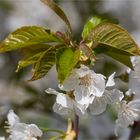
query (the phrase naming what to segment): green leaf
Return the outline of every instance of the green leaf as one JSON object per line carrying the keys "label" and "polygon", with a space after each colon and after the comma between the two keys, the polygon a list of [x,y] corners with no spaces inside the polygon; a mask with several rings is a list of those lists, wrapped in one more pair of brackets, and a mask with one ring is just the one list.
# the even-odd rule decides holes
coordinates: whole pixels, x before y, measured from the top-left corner
{"label": "green leaf", "polygon": [[85,25],[82,33],[82,38],[84,38],[88,37],[89,34],[92,30],[93,29],[98,25],[104,22],[108,22],[109,20],[100,16],[96,16],[92,17]]}
{"label": "green leaf", "polygon": [[58,73],[58,78],[61,84],[67,77],[71,72],[73,68],[77,63],[79,61],[80,55],[80,51],[79,49],[75,51],[74,51],[70,48],[63,48],[59,50],[58,50],[56,54],[56,66]]}
{"label": "green leaf", "polygon": [[58,46],[54,46],[42,53],[37,61],[34,66],[34,70],[32,78],[29,80],[32,81],[37,80],[45,76],[55,63],[57,61],[55,61],[56,59],[55,58],[56,50],[61,48],[64,46],[60,46],[56,45]]}
{"label": "green leaf", "polygon": [[59,42],[59,43],[61,42],[60,39],[55,36],[54,33],[51,33],[50,30],[47,29],[42,27],[34,26],[27,26],[23,27],[10,34],[0,45],[0,52],[5,52],[14,50],[19,49],[33,45],[39,44],[42,43]]}
{"label": "green leaf", "polygon": [[36,63],[36,62],[40,56],[41,56],[43,52],[39,52],[39,53],[32,55],[31,53],[31,56],[26,57],[18,62],[18,64],[16,72],[17,72],[23,68],[35,63]]}
{"label": "green leaf", "polygon": [[139,54],[139,49],[137,45],[131,37],[126,30],[123,29],[119,26],[115,24],[109,23],[102,23],[95,27],[89,35],[88,37],[89,41],[96,42],[94,43],[104,44],[104,47],[108,46],[119,49],[120,50],[127,52],[131,55],[139,55],[140,53]]}
{"label": "green leaf", "polygon": [[39,58],[43,53],[43,52],[47,50],[51,47],[52,47],[52,46],[44,44],[37,44],[39,45],[34,45],[27,48],[22,49],[20,50],[23,55],[23,58],[18,62],[18,66],[16,72],[17,72],[21,69],[28,66],[29,65],[36,63]]}
{"label": "green leaf", "polygon": [[64,21],[68,28],[70,32],[71,33],[72,33],[72,29],[69,21],[67,17],[61,8],[54,2],[52,1],[54,0],[41,0],[41,1],[52,9],[60,18]]}
{"label": "green leaf", "polygon": [[81,43],[79,47],[79,48],[82,52],[81,56],[82,54],[84,58],[84,55],[89,58],[93,61],[95,60],[95,55],[92,49],[90,48],[92,47],[90,47],[84,43]]}
{"label": "green leaf", "polygon": [[131,62],[130,55],[129,53],[122,50],[121,50],[108,46],[105,47],[104,45],[101,45],[97,46],[97,47],[93,49],[95,53],[99,54],[102,53],[103,53],[109,56],[125,65],[132,69],[133,69],[133,66]]}

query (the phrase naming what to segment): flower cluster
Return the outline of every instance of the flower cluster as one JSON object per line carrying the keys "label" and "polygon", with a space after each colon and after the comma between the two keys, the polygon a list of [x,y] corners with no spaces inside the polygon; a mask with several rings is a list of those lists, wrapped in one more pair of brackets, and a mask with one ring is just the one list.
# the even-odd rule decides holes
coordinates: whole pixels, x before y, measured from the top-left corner
{"label": "flower cluster", "polygon": [[79,116],[84,116],[88,114],[89,113],[95,115],[101,114],[105,111],[108,104],[115,104],[119,105],[118,112],[118,118],[116,121],[116,134],[117,136],[117,131],[119,127],[126,127],[133,124],[135,120],[136,121],[139,120],[140,112],[140,100],[130,101],[128,104],[124,99],[123,101],[124,96],[122,92],[119,90],[115,88],[115,83],[114,79],[115,73],[111,74],[108,78],[108,80],[105,79],[107,79],[104,75],[95,73],[94,71],[89,69],[87,66],[81,65],[82,66],[78,69],[74,69],[71,74],[63,83],[64,84],[59,84],[59,89],[63,92],[57,92],[56,90],[49,88],[45,91],[49,94],[53,94],[56,95],[56,101],[53,107],[54,112],[58,113],[62,115],[66,115],[71,113],[73,112],[77,114]]}
{"label": "flower cluster", "polygon": [[[42,131],[34,124],[27,124],[20,122],[20,120],[18,116],[12,111],[14,110],[10,110],[7,117],[8,121],[8,127],[7,132],[11,134],[10,135],[8,139],[9,140],[39,140],[39,139],[42,135]],[[4,137],[0,137],[0,140],[5,140],[5,138]]]}
{"label": "flower cluster", "polygon": [[[68,115],[74,113],[79,116],[86,116],[87,114],[98,115],[102,113],[106,110],[107,105],[115,105],[119,108],[117,108],[118,113],[117,117],[115,130],[115,134],[118,135],[118,130],[121,128],[125,128],[129,126],[129,125],[133,125],[135,121],[139,121],[140,119],[140,99],[137,99],[125,100],[123,92],[122,92],[116,88],[115,87],[115,82],[114,78],[115,76],[115,72],[112,74],[107,78],[104,75],[95,73],[94,71],[89,69],[87,66],[82,65],[80,66],[82,67],[73,69],[72,73],[67,78],[63,83],[58,85],[59,89],[63,92],[59,92],[53,89],[49,88],[45,91],[49,94],[54,94],[56,97],[56,101],[54,104],[53,108],[54,112],[55,112],[62,115]],[[7,117],[8,121],[8,127],[7,131],[10,135],[9,134],[8,140],[38,140],[40,139],[42,135],[42,131],[34,124],[27,124],[20,122],[20,120],[18,116],[12,111],[14,110],[10,110]],[[125,96],[131,96],[131,92],[136,93],[135,88],[132,88],[131,81],[134,77],[135,80],[139,79],[137,64],[140,64],[136,61],[137,63],[134,63],[134,71],[129,71],[129,80],[130,78],[129,85],[129,92],[128,90]],[[0,137],[0,140],[5,140],[5,137]]]}
{"label": "flower cluster", "polygon": [[107,104],[111,104],[115,102],[118,102],[122,100],[123,96],[122,92],[116,89],[110,89],[115,85],[114,78],[115,73],[114,73],[110,76],[109,77],[107,82],[106,83],[106,78],[105,76],[101,74],[97,74],[93,71],[91,70],[87,67],[83,65],[78,69],[74,69],[71,75],[65,80],[63,84],[59,85],[60,90],[65,91],[65,95],[64,93],[60,93],[50,88],[46,90],[47,93],[56,95],[56,102],[53,107],[54,112],[56,112],[60,114],[65,115],[69,113],[74,111],[78,116],[85,115],[87,114],[88,109],[91,113],[96,115],[101,113],[105,111]]}

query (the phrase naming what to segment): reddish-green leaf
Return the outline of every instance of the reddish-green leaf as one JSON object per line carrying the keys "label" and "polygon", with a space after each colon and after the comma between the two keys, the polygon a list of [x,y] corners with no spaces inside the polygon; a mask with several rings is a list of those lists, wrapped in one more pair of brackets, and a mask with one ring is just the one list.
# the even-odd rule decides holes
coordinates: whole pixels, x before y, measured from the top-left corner
{"label": "reddish-green leaf", "polygon": [[99,43],[100,44],[104,44],[104,47],[108,46],[119,49],[120,50],[122,50],[131,54],[132,55],[139,55],[140,53],[139,54],[139,49],[137,45],[131,37],[126,30],[123,29],[119,26],[115,24],[109,23],[102,23],[104,24],[100,24],[94,28],[90,34],[89,33],[88,39],[93,42]]}
{"label": "reddish-green leaf", "polygon": [[43,27],[33,26],[27,26],[23,27],[10,34],[0,45],[0,52],[5,52],[14,50],[19,49],[33,45],[39,44],[42,43],[58,42],[60,43],[61,41],[62,40],[57,37],[56,37],[54,33],[50,32],[51,31]]}
{"label": "reddish-green leaf", "polygon": [[24,48],[20,50],[23,55],[23,58],[18,62],[18,66],[16,72],[17,72],[21,69],[28,66],[29,65],[31,65],[37,62],[37,61],[42,54],[44,52],[49,49],[51,48],[49,47],[53,47],[52,46],[45,44],[37,44],[39,45],[34,45],[27,48]]}
{"label": "reddish-green leaf", "polygon": [[70,32],[71,34],[72,32],[72,31],[70,23],[67,17],[63,11],[57,4],[52,1],[54,0],[41,0],[41,1],[51,8],[61,19],[65,22],[68,27],[68,28]]}
{"label": "reddish-green leaf", "polygon": [[34,70],[32,78],[29,80],[31,81],[39,79],[45,76],[55,63],[55,57],[56,59],[55,53],[56,55],[56,50],[61,48],[64,46],[54,46],[52,47],[41,54],[38,60],[35,64],[34,66]]}

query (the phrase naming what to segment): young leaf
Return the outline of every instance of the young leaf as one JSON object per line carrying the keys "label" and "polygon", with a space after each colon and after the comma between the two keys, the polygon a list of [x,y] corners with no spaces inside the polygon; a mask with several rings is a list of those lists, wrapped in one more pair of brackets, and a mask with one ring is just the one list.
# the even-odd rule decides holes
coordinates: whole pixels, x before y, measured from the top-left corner
{"label": "young leaf", "polygon": [[37,44],[39,45],[34,45],[27,48],[24,48],[20,50],[23,55],[23,58],[18,62],[18,66],[16,72],[17,72],[21,69],[28,66],[29,65],[36,63],[39,58],[42,54],[43,52],[49,49],[51,48],[49,47],[53,47],[52,46],[44,44]]}
{"label": "young leaf", "polygon": [[82,33],[82,38],[86,38],[92,30],[93,29],[98,25],[104,22],[108,22],[108,19],[106,19],[100,16],[96,16],[92,17],[85,25]]}
{"label": "young leaf", "polygon": [[70,32],[71,33],[72,33],[72,29],[69,21],[67,17],[61,8],[54,2],[52,1],[54,0],[41,0],[42,2],[48,6],[61,18],[66,24]]}
{"label": "young leaf", "polygon": [[32,78],[29,80],[32,81],[37,80],[45,76],[55,63],[56,57],[55,58],[56,50],[61,48],[64,46],[54,46],[52,47],[41,54],[39,58],[35,64],[34,67],[34,72]]}
{"label": "young leaf", "polygon": [[99,54],[102,53],[103,53],[109,56],[125,65],[132,69],[133,69],[132,62],[131,64],[130,54],[129,53],[122,50],[121,50],[111,47],[108,46],[104,47],[104,45],[99,45],[99,46],[93,49],[95,53]]}
{"label": "young leaf", "polygon": [[71,72],[73,68],[77,63],[79,61],[80,55],[80,50],[73,51],[71,48],[61,48],[63,49],[59,49],[56,54],[56,66],[58,73],[58,78],[61,84],[67,77]]}
{"label": "young leaf", "polygon": [[88,36],[88,38],[89,40],[100,44],[104,44],[104,47],[108,46],[122,50],[131,54],[132,55],[139,55],[140,53],[139,54],[139,49],[137,45],[134,41],[130,36],[127,31],[123,29],[119,26],[115,24],[109,23],[102,23],[95,27],[92,31]]}
{"label": "young leaf", "polygon": [[24,58],[18,62],[18,65],[16,71],[17,72],[23,68],[35,63],[36,63],[39,58],[42,54],[44,52],[40,52],[38,53],[33,55],[32,53],[31,55]]}
{"label": "young leaf", "polygon": [[90,58],[94,63],[95,57],[95,55],[92,49],[90,49],[92,48],[83,43],[80,43],[79,49],[83,52],[82,53],[83,57],[84,55],[88,58]]}
{"label": "young leaf", "polygon": [[0,45],[0,52],[5,52],[14,50],[19,49],[33,45],[39,44],[42,43],[55,42],[59,42],[59,43],[61,42],[59,38],[54,35],[54,33],[51,33],[50,30],[47,29],[42,27],[34,26],[26,26],[24,27],[23,27],[10,34]]}

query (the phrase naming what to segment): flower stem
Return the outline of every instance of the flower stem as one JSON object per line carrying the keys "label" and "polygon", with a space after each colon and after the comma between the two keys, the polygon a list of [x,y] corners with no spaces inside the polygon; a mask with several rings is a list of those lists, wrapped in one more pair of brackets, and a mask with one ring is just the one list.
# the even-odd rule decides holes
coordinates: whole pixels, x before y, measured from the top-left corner
{"label": "flower stem", "polygon": [[73,124],[73,129],[76,135],[75,138],[75,140],[78,140],[78,136],[79,126],[79,118],[75,113],[75,116]]}

